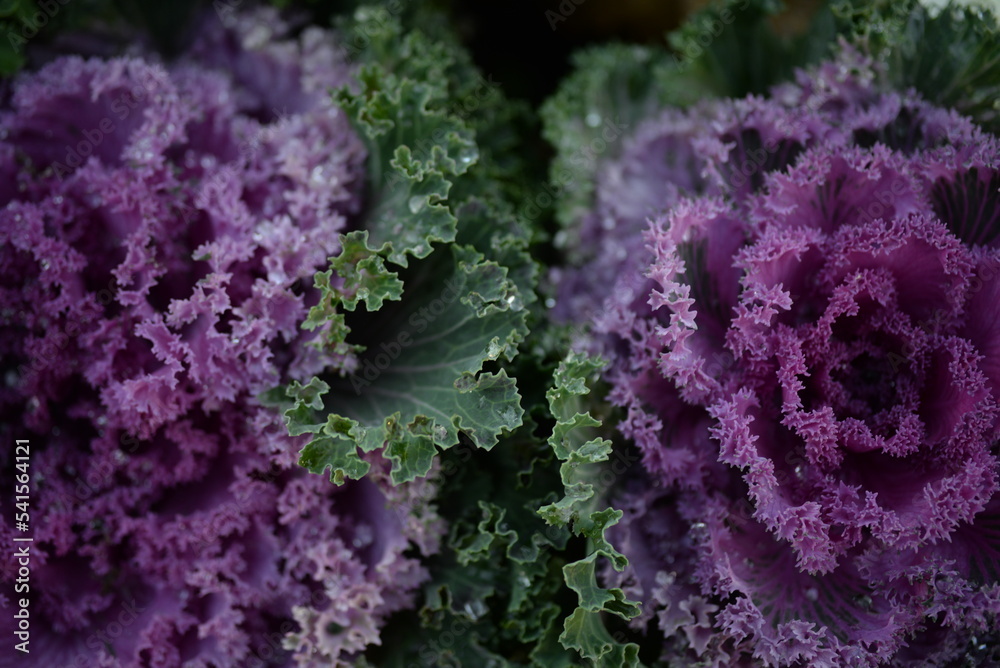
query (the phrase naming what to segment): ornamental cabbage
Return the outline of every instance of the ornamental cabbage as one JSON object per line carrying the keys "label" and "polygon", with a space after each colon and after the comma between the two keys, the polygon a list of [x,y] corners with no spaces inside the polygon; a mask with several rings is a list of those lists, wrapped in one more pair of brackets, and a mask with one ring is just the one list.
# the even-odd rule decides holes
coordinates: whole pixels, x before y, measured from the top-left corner
{"label": "ornamental cabbage", "polygon": [[[289,436],[278,412],[262,406],[256,395],[280,384],[307,379],[328,362],[301,325],[318,298],[312,275],[341,249],[341,235],[363,215],[367,151],[329,91],[352,83],[353,73],[329,32],[309,27],[293,40],[275,11],[236,18],[228,30],[214,20],[182,59],[169,67],[140,57],[101,60],[66,57],[18,80],[0,115],[0,353],[6,373],[0,401],[3,441],[30,440],[30,534],[16,532],[11,511],[0,520],[0,582],[8,595],[18,574],[14,536],[31,535],[31,663],[8,648],[0,655],[0,666],[242,666],[347,664],[369,645],[380,643],[380,628],[388,614],[411,604],[413,591],[428,575],[417,557],[435,553],[444,526],[426,502],[434,493],[433,481],[393,487],[384,461],[372,459],[369,478],[338,488],[296,466],[303,439]],[[0,453],[4,498],[13,499],[14,446]],[[3,637],[11,643],[12,599],[3,598]]]}
{"label": "ornamental cabbage", "polygon": [[605,580],[646,605],[632,624],[663,634],[662,660],[710,665],[827,666],[942,664],[979,645],[1000,613],[1000,502],[997,446],[1000,423],[1000,140],[953,111],[935,107],[916,93],[883,91],[879,67],[844,44],[839,57],[772,89],[769,96],[702,102],[687,110],[667,109],[644,120],[598,170],[593,209],[579,222],[577,254],[591,254],[583,270],[558,272],[557,315],[591,317],[599,344],[611,359],[609,399],[625,411],[619,430],[641,450],[645,472],[625,483],[619,505],[625,517],[608,535],[632,565],[620,574],[608,570]]}

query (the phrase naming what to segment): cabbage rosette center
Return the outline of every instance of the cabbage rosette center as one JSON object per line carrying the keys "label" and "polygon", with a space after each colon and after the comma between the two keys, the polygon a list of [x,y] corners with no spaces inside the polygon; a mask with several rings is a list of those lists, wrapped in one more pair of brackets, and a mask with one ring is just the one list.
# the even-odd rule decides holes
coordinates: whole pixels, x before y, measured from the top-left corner
{"label": "cabbage rosette center", "polygon": [[[651,595],[666,645],[702,656],[751,656],[767,665],[874,665],[902,657],[918,631],[956,647],[989,626],[999,607],[1000,541],[997,493],[998,380],[1000,376],[998,140],[959,116],[932,107],[913,95],[878,94],[870,77],[826,64],[815,77],[775,90],[774,98],[721,103],[710,111],[718,121],[693,134],[688,124],[677,129],[694,146],[713,147],[700,164],[709,185],[683,185],[670,197],[648,196],[650,219],[639,269],[623,274],[596,324],[613,356],[611,400],[628,410],[620,429],[642,450],[649,483],[626,489],[619,538],[634,567],[619,582],[634,596]],[[666,116],[639,128],[633,143],[675,131]],[[629,147],[616,169],[635,171],[637,150]],[[634,226],[634,215],[611,212],[623,226]],[[840,70],[832,87],[821,80]]]}

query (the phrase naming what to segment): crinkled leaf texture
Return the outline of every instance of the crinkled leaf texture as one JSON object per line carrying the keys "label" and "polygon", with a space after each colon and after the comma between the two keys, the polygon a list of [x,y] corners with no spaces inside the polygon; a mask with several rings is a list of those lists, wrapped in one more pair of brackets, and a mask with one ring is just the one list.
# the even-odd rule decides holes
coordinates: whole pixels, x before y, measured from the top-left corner
{"label": "crinkled leaf texture", "polygon": [[361,227],[370,233],[374,242],[389,245],[384,251],[386,259],[398,265],[407,266],[407,254],[421,259],[430,254],[434,243],[454,241],[456,221],[446,202],[452,183],[449,179],[464,173],[478,158],[471,131],[460,121],[441,109],[429,106],[444,93],[432,83],[386,73],[378,63],[362,67],[359,76],[363,88],[358,93],[343,89],[337,97],[341,105],[350,114],[369,145],[369,201]]}
{"label": "crinkled leaf texture", "polygon": [[[557,151],[550,168],[550,180],[561,192],[556,204],[557,220],[567,227],[589,212],[597,172],[601,164],[621,154],[623,140],[634,126],[666,106],[685,107],[710,98],[764,93],[772,84],[790,78],[794,68],[822,59],[834,37],[825,8],[807,33],[792,39],[776,33],[771,20],[782,4],[774,0],[727,0],[709,5],[696,13],[677,31],[669,36],[673,51],[648,46],[613,44],[583,49],[573,55],[574,70],[540,109],[544,136]],[[562,238],[575,236],[569,229],[555,240],[576,264],[584,260],[574,243],[561,243]],[[706,46],[705,36],[712,37]]]}
{"label": "crinkled leaf texture", "polygon": [[[547,399],[540,391],[532,395],[531,414],[542,419],[537,424],[530,417],[513,433],[503,436],[495,450],[483,451],[467,440],[441,454],[439,503],[450,519],[450,531],[440,553],[427,560],[430,576],[419,615],[399,620],[400,646],[379,654],[385,665],[412,665],[578,666],[637,665],[637,645],[625,641],[624,620],[639,611],[619,590],[599,587],[595,574],[598,566],[623,567],[626,561],[604,538],[605,531],[619,519],[620,513],[603,505],[606,471],[622,469],[607,466],[607,442],[594,436],[598,423],[584,411],[583,401],[599,364],[576,356],[559,365],[555,381],[546,358],[530,357],[518,367],[519,376],[533,377],[541,388],[551,386]],[[548,428],[551,439],[538,438]]]}
{"label": "crinkled leaf texture", "polygon": [[627,599],[620,588],[603,589],[598,585],[596,575],[597,559],[602,557],[610,561],[615,570],[622,571],[629,561],[608,542],[605,532],[622,517],[621,511],[610,508],[597,510],[602,500],[595,492],[596,474],[603,470],[599,464],[608,460],[612,444],[604,438],[590,438],[593,428],[601,423],[588,413],[579,412],[582,397],[591,392],[587,384],[605,364],[574,353],[561,363],[554,375],[554,385],[546,394],[551,412],[557,421],[549,442],[561,464],[560,473],[565,492],[563,498],[540,509],[539,513],[549,524],[571,526],[574,533],[587,538],[588,556],[563,567],[567,585],[578,594],[579,606],[566,621],[560,640],[566,647],[578,650],[583,657],[606,665],[638,666],[638,645],[622,643],[610,635],[601,618],[601,613],[608,612],[627,620],[640,614],[639,604]]}
{"label": "crinkled leaf texture", "polygon": [[[329,468],[335,483],[364,475],[368,467],[360,453],[378,452],[392,463],[392,480],[402,483],[427,474],[437,451],[457,445],[461,432],[480,448],[492,448],[500,434],[520,426],[523,414],[515,382],[498,363],[512,360],[527,331],[527,304],[534,300],[531,263],[523,258],[526,238],[512,233],[504,205],[489,193],[480,200],[466,192],[463,204],[448,201],[449,190],[478,162],[478,151],[466,122],[445,109],[450,101],[447,73],[457,56],[439,43],[411,35],[398,48],[408,57],[394,70],[379,61],[364,64],[359,75],[360,87],[341,89],[336,99],[348,111],[369,148],[368,199],[360,230],[344,236],[342,253],[331,260],[330,270],[315,276],[321,299],[311,310],[305,327],[318,331],[318,345],[333,363],[304,387],[295,384],[269,392],[268,400],[284,407],[290,433],[314,435],[301,454],[301,464],[317,474]],[[467,213],[460,225],[453,213],[461,207]],[[380,40],[371,51],[379,54],[385,46]]]}
{"label": "crinkled leaf texture", "polygon": [[[302,452],[300,463],[317,474],[329,467],[336,482],[365,473],[357,453],[379,450],[393,463],[393,479],[400,482],[426,475],[436,450],[458,444],[459,432],[466,434],[478,447],[492,448],[501,432],[516,429],[524,415],[514,381],[502,368],[496,372],[482,370],[486,362],[512,358],[526,330],[525,315],[516,287],[506,277],[507,269],[486,259],[472,247],[452,245],[415,264],[414,288],[372,325],[380,342],[354,347],[353,370],[345,376],[311,380],[311,393],[291,385],[286,392],[297,402],[286,414],[291,432],[316,434]],[[341,304],[346,308],[355,295],[348,282],[343,289],[330,288],[322,279],[322,307],[330,312]],[[388,279],[385,290],[398,295],[399,282]],[[365,302],[380,301],[387,293],[376,291]],[[343,275],[349,272],[337,258],[333,263]],[[353,245],[351,235],[345,239],[345,248]],[[351,331],[345,326],[342,330],[348,339]],[[365,233],[351,233],[363,241]]]}
{"label": "crinkled leaf texture", "polygon": [[[840,30],[852,36],[853,41],[868,48],[887,64],[886,73],[893,85],[900,89],[914,88],[928,100],[971,117],[984,128],[996,133],[1000,128],[1000,31],[997,4],[988,2],[953,3],[921,2],[917,0],[863,2],[846,0],[833,4]],[[935,12],[931,6],[945,4]]]}
{"label": "crinkled leaf texture", "polygon": [[770,96],[707,102],[689,110],[665,109],[638,125],[618,156],[599,169],[593,208],[581,221],[582,241],[606,240],[563,294],[593,296],[589,275],[616,277],[593,320],[612,363],[605,377],[614,386],[609,398],[626,412],[619,428],[643,453],[645,473],[624,486],[620,503],[628,511],[608,532],[631,563],[624,575],[605,568],[606,583],[651,603],[636,620],[638,627],[654,622],[664,636],[663,659],[731,665],[749,661],[769,666],[906,665],[922,653],[944,665],[995,624],[1000,605],[997,575],[998,436],[1000,432],[997,326],[1000,140],[951,110],[937,108],[915,93],[886,91],[879,65],[846,44],[836,60],[797,75],[795,82],[774,87]]}
{"label": "crinkled leaf texture", "polygon": [[[388,462],[372,457],[368,478],[338,488],[296,466],[295,454],[305,439],[287,434],[278,413],[262,408],[255,395],[276,383],[294,381],[304,402],[317,402],[316,385],[301,384],[326,362],[309,343],[317,335],[300,327],[317,295],[311,280],[332,254],[355,258],[351,289],[370,303],[395,285],[378,283],[381,262],[340,237],[363,208],[366,149],[328,91],[351,80],[353,67],[338,56],[336,35],[307,27],[295,39],[274,11],[241,13],[228,28],[214,19],[171,67],[144,58],[62,58],[17,81],[0,114],[0,347],[6,382],[0,396],[0,431],[5,443],[30,439],[32,558],[30,656],[3,647],[0,665],[33,667],[244,666],[270,664],[352,665],[357,654],[380,642],[385,617],[410,605],[428,573],[419,559],[436,551],[445,528],[433,508],[434,484],[425,479],[401,488],[390,484]],[[6,595],[18,576],[12,512],[0,517],[0,584]],[[13,602],[1,596],[3,637],[14,638]],[[13,481],[17,466],[13,447],[0,449],[3,479]]]}

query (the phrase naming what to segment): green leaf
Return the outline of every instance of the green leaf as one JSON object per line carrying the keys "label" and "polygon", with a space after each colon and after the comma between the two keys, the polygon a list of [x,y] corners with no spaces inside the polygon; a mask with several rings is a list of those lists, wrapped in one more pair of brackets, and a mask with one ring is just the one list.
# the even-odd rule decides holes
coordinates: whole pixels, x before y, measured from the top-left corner
{"label": "green leaf", "polygon": [[306,433],[315,433],[324,426],[322,421],[318,416],[317,409],[322,409],[322,397],[329,389],[329,385],[317,378],[313,378],[307,385],[303,386],[297,381],[293,381],[286,390],[286,396],[292,400],[292,407],[286,410],[286,419],[291,415],[291,419],[288,423],[290,436],[296,436]]}
{"label": "green leaf", "polygon": [[[336,98],[368,145],[368,199],[357,230],[343,237],[341,253],[314,280],[320,294],[303,327],[318,331],[313,343],[330,360],[323,378],[330,388],[321,407],[303,406],[301,400],[284,407],[289,431],[317,435],[304,451],[301,463],[316,474],[328,468],[337,483],[365,472],[359,452],[380,452],[391,464],[391,479],[397,484],[428,474],[436,454],[466,438],[477,447],[490,449],[501,434],[517,428],[524,414],[515,380],[504,369],[527,333],[527,306],[535,302],[536,267],[525,249],[530,239],[494,184],[490,167],[481,163],[474,135],[466,120],[452,112],[453,94],[468,85],[455,80],[473,71],[467,57],[451,41],[430,39],[418,30],[406,31],[385,8],[364,7],[340,25],[359,62],[358,83],[337,91]],[[464,198],[456,203],[451,190],[457,187]]]}
{"label": "green leaf", "polygon": [[[457,221],[445,204],[452,183],[446,176],[460,173],[474,158],[474,144],[468,132],[441,112],[431,111],[428,106],[435,89],[423,84],[382,74],[373,65],[362,79],[367,87],[358,96],[342,90],[338,101],[352,116],[370,151],[368,165],[370,198],[363,225],[376,243],[387,243],[390,248],[387,259],[406,267],[408,254],[421,259],[431,253],[433,242],[448,242],[454,239]],[[452,157],[462,150],[469,161]]]}
{"label": "green leaf", "polygon": [[[550,637],[555,644],[551,656],[561,654],[566,661],[561,665],[581,665],[575,653],[559,646],[557,639],[573,593],[565,587],[562,571],[569,534],[565,528],[547,527],[534,511],[549,498],[559,483],[554,466],[536,465],[541,458],[551,457],[544,442],[534,434],[538,426],[529,420],[513,433],[503,437],[496,448],[486,452],[465,441],[441,454],[439,507],[449,515],[449,534],[440,554],[427,561],[430,579],[425,588],[421,611],[422,636],[408,655],[400,658],[401,665],[441,665],[442,657],[420,656],[420,649],[449,648],[448,660],[463,656],[464,665],[527,666],[534,645]],[[472,662],[481,654],[498,663]]]}
{"label": "green leaf", "polygon": [[590,209],[590,198],[599,161],[618,156],[623,139],[640,120],[649,117],[669,103],[690,104],[703,97],[713,95],[712,91],[695,78],[684,74],[673,57],[664,50],[651,47],[617,45],[613,44],[580,51],[573,56],[574,71],[540,110],[544,136],[557,150],[550,169],[550,181],[561,192],[556,210],[558,221],[566,226],[577,220]]}
{"label": "green leaf", "polygon": [[[398,22],[385,9],[363,8],[355,13],[354,22],[342,27],[349,34],[360,35],[369,46],[362,51],[363,63],[357,75],[360,87],[344,87],[335,94],[338,104],[346,111],[368,148],[368,199],[362,224],[374,243],[389,249],[383,254],[392,263],[407,267],[408,257],[425,258],[432,252],[432,243],[454,241],[457,221],[446,203],[455,178],[464,174],[479,158],[473,132],[460,120],[447,112],[448,94],[445,73],[454,59],[450,49],[415,32],[404,35]],[[383,29],[372,35],[369,25],[379,25]]]}
{"label": "green leaf", "polygon": [[370,468],[369,464],[358,457],[356,448],[351,442],[327,436],[321,436],[310,441],[301,452],[299,464],[315,472],[321,472],[327,468],[331,468],[331,480],[338,485],[343,484],[348,478],[359,479],[365,475]]}
{"label": "green leaf", "polygon": [[[368,231],[364,230],[341,235],[341,253],[331,263],[331,271],[324,273],[325,278],[318,287],[328,286],[330,272],[336,273],[343,281],[340,291],[343,295],[341,302],[345,309],[353,311],[359,301],[364,301],[368,311],[375,311],[381,308],[385,300],[400,300],[403,286],[396,273],[390,272],[386,269],[382,256],[375,250],[368,246]],[[384,245],[380,252],[385,252],[386,248]]]}
{"label": "green leaf", "polygon": [[[382,636],[395,641],[366,651],[363,665],[526,666],[535,643],[551,641],[571,665],[579,665],[579,657],[558,645],[558,636],[575,597],[562,576],[570,533],[565,527],[549,527],[535,511],[555,499],[561,482],[548,445],[534,433],[539,427],[525,410],[543,411],[547,374],[516,350],[528,334],[529,311],[539,309],[536,292],[539,268],[526,249],[540,234],[515,214],[514,198],[525,191],[522,152],[516,136],[524,122],[524,106],[509,105],[499,90],[480,76],[455,42],[430,23],[426,33],[405,30],[383,9],[363,9],[341,27],[358,39],[359,84],[336,94],[369,147],[368,203],[353,226],[363,231],[346,237],[341,254],[314,280],[321,297],[305,323],[329,363],[319,379],[329,387],[317,408],[313,394],[269,392],[262,398],[284,410],[290,428],[313,434],[300,459],[313,472],[329,472],[334,483],[363,475],[375,455],[390,461],[392,482],[400,484],[433,471],[437,506],[450,531],[439,553],[423,561],[429,575],[415,612],[403,612],[391,619]],[[521,399],[522,374],[529,380],[530,406]],[[583,556],[579,541],[572,546],[574,558]]]}
{"label": "green leaf", "polygon": [[[668,37],[674,52],[656,46],[604,45],[577,52],[573,59],[574,70],[561,84],[559,90],[540,108],[544,136],[557,150],[550,169],[550,183],[561,192],[556,205],[556,219],[564,226],[573,225],[592,208],[593,190],[599,163],[618,156],[624,139],[642,121],[654,117],[666,107],[687,107],[699,101],[716,97],[739,97],[751,93],[763,93],[774,84],[791,77],[795,68],[813,63],[826,55],[835,38],[833,17],[824,7],[816,14],[807,33],[795,36],[778,35],[770,21],[783,5],[777,0],[727,0],[713,3],[693,15],[680,29]],[[557,236],[556,245],[562,248],[565,244]]]}
{"label": "green leaf", "polygon": [[786,7],[782,0],[725,0],[712,3],[692,16],[676,31],[669,36],[669,42],[691,74],[709,82],[724,97],[743,97],[750,94],[766,94],[774,84],[791,79],[795,69],[807,66],[826,57],[835,41],[835,26],[832,15],[824,5],[810,18],[808,29],[799,35],[775,29],[774,21]]}
{"label": "green leaf", "polygon": [[614,638],[605,627],[599,613],[588,611],[581,607],[576,610],[571,617],[566,620],[565,629],[560,639],[567,647],[577,650],[582,656],[590,658],[599,666],[631,667],[640,665],[638,658],[639,646],[633,643],[623,644]]}
{"label": "green leaf", "polygon": [[472,247],[486,258],[507,269],[507,277],[517,289],[521,305],[528,306],[537,301],[535,290],[539,276],[539,266],[526,250],[531,239],[530,233],[511,209],[495,197],[481,197],[472,197],[463,202],[457,210],[457,215],[462,221],[456,240],[458,244]]}
{"label": "green leaf", "polygon": [[[16,73],[31,60],[28,56],[35,49],[43,48],[59,34],[71,31],[81,34],[91,31],[105,41],[110,52],[117,52],[127,47],[126,41],[140,33],[151,41],[161,53],[174,54],[190,34],[190,21],[204,10],[196,0],[179,0],[168,4],[147,2],[142,0],[55,0],[44,2],[37,0],[0,0],[0,76],[8,76]],[[40,54],[42,62],[52,57]]]}
{"label": "green leaf", "polygon": [[982,8],[949,6],[933,16],[928,8],[916,0],[863,2],[843,0],[833,7],[841,30],[856,44],[886,66],[890,85],[902,90],[914,88],[934,104],[955,109],[969,116],[992,133],[1000,132],[1000,30],[996,13]]}
{"label": "green leaf", "polygon": [[578,607],[566,622],[560,640],[565,647],[576,649],[585,658],[598,662],[608,661],[609,656],[620,662],[612,665],[637,665],[638,645],[623,644],[611,637],[600,618],[600,613],[609,612],[627,620],[640,614],[639,604],[626,598],[620,588],[602,589],[596,581],[596,562],[598,558],[607,558],[616,570],[622,571],[629,563],[606,539],[605,531],[619,520],[622,512],[611,508],[600,508],[601,500],[595,493],[596,474],[601,470],[599,464],[608,460],[612,444],[604,439],[590,437],[594,427],[601,424],[588,413],[579,412],[580,398],[590,393],[588,382],[603,366],[603,361],[572,353],[556,368],[554,386],[547,393],[552,415],[558,420],[548,441],[557,458],[563,461],[560,472],[565,494],[563,498],[540,508],[538,512],[549,524],[571,526],[573,531],[587,539],[588,555],[562,567],[566,583],[578,596]]}
{"label": "green leaf", "polygon": [[[504,370],[486,371],[483,366],[492,361],[513,359],[517,345],[527,332],[526,316],[517,287],[507,279],[507,269],[486,259],[472,248],[459,246],[443,249],[416,263],[403,280],[387,269],[377,253],[366,245],[363,234],[346,240],[344,252],[331,262],[331,272],[343,279],[336,288],[327,277],[317,281],[323,293],[318,307],[337,324],[336,333],[346,336],[357,326],[364,336],[366,353],[357,358],[351,375],[325,378],[328,388],[323,406],[317,406],[315,396],[290,387],[302,396],[285,414],[290,433],[311,433],[347,440],[365,452],[384,447],[384,456],[392,462],[392,478],[397,483],[427,474],[437,449],[454,446],[463,432],[477,447],[492,448],[499,434],[519,426],[523,415],[515,382]],[[336,478],[361,470],[341,444],[327,439],[316,439],[301,463],[317,474],[330,465]],[[366,286],[367,304],[382,307],[385,299],[402,296],[399,306],[350,327],[336,318],[341,306],[352,310],[359,298],[359,285]],[[352,347],[345,340],[331,344]]]}

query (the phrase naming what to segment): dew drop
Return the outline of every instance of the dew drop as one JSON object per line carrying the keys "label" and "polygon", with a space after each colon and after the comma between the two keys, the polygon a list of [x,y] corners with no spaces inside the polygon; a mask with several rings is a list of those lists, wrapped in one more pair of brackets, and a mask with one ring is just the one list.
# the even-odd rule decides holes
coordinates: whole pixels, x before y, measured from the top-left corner
{"label": "dew drop", "polygon": [[372,528],[367,524],[359,524],[356,528],[354,537],[352,543],[355,548],[362,548],[371,544],[374,539],[374,534]]}
{"label": "dew drop", "polygon": [[484,615],[487,610],[485,605],[482,601],[476,600],[465,603],[463,610],[473,619],[478,619]]}
{"label": "dew drop", "polygon": [[414,196],[409,199],[408,206],[411,212],[415,214],[420,212],[424,206],[424,202],[422,197],[418,196]]}
{"label": "dew drop", "polygon": [[814,602],[818,600],[819,596],[818,590],[814,587],[810,587],[805,591],[805,595],[807,599]]}
{"label": "dew drop", "polygon": [[873,602],[870,596],[866,595],[859,595],[854,598],[854,603],[859,607],[865,610],[870,610],[872,606]]}
{"label": "dew drop", "polygon": [[587,114],[586,119],[586,123],[589,127],[594,128],[598,127],[601,123],[601,118],[600,114],[595,111],[592,111]]}
{"label": "dew drop", "polygon": [[459,152],[458,157],[459,163],[466,167],[478,159],[478,152],[473,148],[464,148]]}

